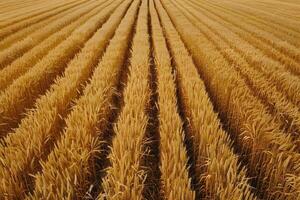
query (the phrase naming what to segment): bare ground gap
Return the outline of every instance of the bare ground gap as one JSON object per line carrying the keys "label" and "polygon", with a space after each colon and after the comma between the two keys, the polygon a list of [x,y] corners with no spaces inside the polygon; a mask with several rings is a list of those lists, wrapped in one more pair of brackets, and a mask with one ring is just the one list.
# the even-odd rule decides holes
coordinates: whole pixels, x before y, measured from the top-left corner
{"label": "bare ground gap", "polygon": [[149,65],[150,63],[149,78],[148,77],[151,93],[149,107],[147,113],[149,117],[149,121],[146,130],[145,140],[146,142],[143,148],[146,153],[143,159],[142,164],[145,171],[146,169],[147,176],[145,182],[145,186],[143,190],[143,198],[147,200],[158,200],[162,199],[161,189],[160,182],[161,173],[160,168],[160,142],[159,127],[158,112],[158,108],[157,101],[158,103],[157,80],[157,73],[155,64],[154,60],[153,49],[152,33],[151,24],[151,19],[149,7],[149,0],[147,1],[148,7],[147,24],[148,26],[149,38],[148,38],[150,46],[150,55]]}

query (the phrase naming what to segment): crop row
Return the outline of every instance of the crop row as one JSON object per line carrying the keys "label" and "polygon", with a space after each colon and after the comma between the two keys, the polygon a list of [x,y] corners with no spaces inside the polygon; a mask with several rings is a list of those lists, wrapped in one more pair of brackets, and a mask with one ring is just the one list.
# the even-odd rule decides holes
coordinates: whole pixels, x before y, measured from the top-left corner
{"label": "crop row", "polygon": [[168,1],[164,1],[163,4],[171,17],[175,25],[191,52],[208,89],[210,95],[218,110],[228,124],[228,128],[234,139],[235,147],[240,153],[248,169],[248,173],[256,179],[256,188],[263,197],[282,199],[284,198],[297,199],[298,195],[297,188],[294,188],[294,184],[289,177],[299,177],[299,169],[296,160],[300,157],[295,151],[295,146],[292,141],[290,136],[281,131],[279,125],[274,122],[273,117],[269,115],[265,107],[252,93],[238,73],[234,69],[232,65],[228,63],[211,41],[204,35],[182,14],[179,11],[173,4]]}
{"label": "crop row", "polygon": [[[268,199],[289,200],[300,199],[300,79],[299,21],[295,13],[298,9],[294,0],[283,2],[275,0],[255,0],[243,3],[239,0],[226,1],[182,0],[80,0],[56,1],[42,0],[0,1],[0,63],[0,200],[21,199],[174,199]],[[291,9],[291,13],[286,13],[286,9]]]}

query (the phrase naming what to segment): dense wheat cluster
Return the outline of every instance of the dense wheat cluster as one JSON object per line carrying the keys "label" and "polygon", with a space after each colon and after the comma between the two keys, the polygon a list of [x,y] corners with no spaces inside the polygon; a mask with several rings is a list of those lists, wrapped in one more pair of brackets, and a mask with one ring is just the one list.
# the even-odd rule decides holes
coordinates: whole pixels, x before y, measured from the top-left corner
{"label": "dense wheat cluster", "polygon": [[300,1],[295,0],[65,0],[0,0],[0,200],[143,200],[199,200],[300,200]]}

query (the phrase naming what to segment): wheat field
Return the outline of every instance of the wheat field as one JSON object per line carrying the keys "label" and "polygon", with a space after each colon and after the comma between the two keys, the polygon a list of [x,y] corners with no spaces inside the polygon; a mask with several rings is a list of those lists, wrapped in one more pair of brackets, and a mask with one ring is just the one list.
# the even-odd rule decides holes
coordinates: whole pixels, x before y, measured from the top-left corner
{"label": "wheat field", "polygon": [[300,0],[63,0],[2,0],[0,4],[0,200],[199,200],[300,200]]}

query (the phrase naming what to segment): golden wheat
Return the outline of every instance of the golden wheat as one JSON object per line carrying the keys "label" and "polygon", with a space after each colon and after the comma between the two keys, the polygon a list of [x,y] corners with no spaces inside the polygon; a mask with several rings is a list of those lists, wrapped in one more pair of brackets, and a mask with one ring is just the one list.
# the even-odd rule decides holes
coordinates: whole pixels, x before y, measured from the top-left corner
{"label": "golden wheat", "polygon": [[27,10],[27,13],[20,14],[19,11],[20,13],[19,9],[16,9],[17,12],[14,11],[13,14],[15,15],[11,16],[6,14],[4,14],[5,18],[0,18],[0,26],[1,28],[9,26],[19,22],[22,21],[32,18],[38,17],[38,16],[56,9],[65,4],[67,3],[65,2],[62,3],[64,4],[60,4],[59,1],[53,1],[53,4],[48,2],[46,2],[46,4],[44,7],[36,9],[33,11]]}
{"label": "golden wheat", "polygon": [[286,65],[294,74],[300,75],[300,65],[298,62],[300,57],[300,53],[299,49],[292,44],[286,41],[282,40],[282,38],[277,37],[272,33],[270,33],[251,24],[244,22],[229,14],[226,14],[226,12],[219,12],[214,7],[212,8],[201,3],[200,2],[190,1],[191,5],[193,5],[198,8],[204,8],[200,11],[202,11],[207,15],[216,20],[220,20],[220,19],[236,33],[245,40],[246,40],[257,48],[259,48],[265,52],[266,54],[279,61],[284,65]]}
{"label": "golden wheat", "polygon": [[0,200],[43,199],[101,199],[105,200],[150,199],[191,200],[195,199],[216,200],[253,200],[258,199],[275,200],[300,200],[300,4],[298,0],[232,0],[228,1],[210,0],[48,0],[6,0],[0,2]]}
{"label": "golden wheat", "polygon": [[[199,77],[195,66],[179,36],[169,19],[166,13],[162,8],[158,1],[156,1],[161,18],[175,62],[178,75],[179,92],[182,99],[186,114],[189,120],[192,140],[195,146],[194,151],[196,162],[196,175],[200,181],[207,186],[203,190],[207,199],[227,199],[231,198],[236,199],[255,199],[251,193],[247,181],[245,168],[240,167],[240,164],[230,148],[232,143],[226,134],[221,128],[217,116],[213,111],[212,105],[207,95],[204,84]],[[234,175],[229,177],[223,173],[226,170]],[[204,168],[201,163],[207,163]],[[226,182],[225,187],[220,184]],[[236,185],[242,186],[239,189]]]}
{"label": "golden wheat", "polygon": [[[300,92],[293,92],[296,91],[300,91],[300,78],[288,72],[283,65],[280,65],[280,63],[266,56],[258,49],[257,49],[247,42],[238,37],[235,33],[230,32],[229,28],[225,27],[217,22],[212,20],[205,16],[201,14],[197,13],[196,15],[198,20],[203,19],[202,23],[230,44],[235,50],[243,55],[247,62],[259,70],[274,82],[279,89],[291,99],[291,101],[297,105],[299,105],[300,101]],[[188,13],[196,13],[197,10],[191,9],[191,7],[187,6],[189,9]]]}
{"label": "golden wheat", "polygon": [[[14,23],[13,25],[5,27],[6,28],[1,28],[0,33],[0,37],[4,38],[5,36],[10,35],[11,38],[11,34],[21,29],[22,29],[21,32],[24,36],[29,34],[29,33],[34,31],[48,23],[52,20],[57,18],[57,16],[63,17],[62,16],[57,14],[64,13],[65,15],[64,11],[69,11],[69,9],[74,12],[74,8],[78,8],[77,6],[81,5],[85,1],[80,1],[73,4],[65,6],[61,6],[59,9],[55,9],[51,12],[50,13],[46,13],[35,20],[29,19],[31,20],[22,21],[18,23]],[[3,41],[2,39],[0,47],[3,48]]]}
{"label": "golden wheat", "polygon": [[[141,200],[144,187],[145,173],[142,169],[141,164],[142,158],[144,154],[143,149],[147,125],[149,118],[147,115],[146,111],[149,105],[150,97],[150,90],[148,81],[149,73],[149,58],[150,48],[147,23],[147,1],[143,0],[141,4],[137,18],[136,31],[133,38],[133,43],[131,48],[132,56],[130,59],[129,74],[128,79],[124,93],[124,106],[114,127],[114,131],[116,134],[112,142],[111,152],[109,156],[111,166],[106,170],[107,175],[103,180],[103,194],[99,195],[98,199],[124,199]],[[123,177],[125,173],[127,177]]]}
{"label": "golden wheat", "polygon": [[250,7],[246,5],[239,4],[236,4],[237,7],[242,8],[242,10],[246,12],[246,13],[253,14],[265,20],[265,21],[269,21],[271,23],[277,24],[280,26],[286,27],[287,29],[297,32],[299,36],[299,29],[300,22],[292,18],[286,20],[286,18],[282,16],[273,14],[272,12],[266,12],[263,10],[258,9],[255,7]]}
{"label": "golden wheat", "polygon": [[61,18],[56,21],[53,22],[46,27],[28,36],[22,40],[15,43],[8,48],[0,52],[0,69],[4,68],[6,66],[12,62],[12,61],[20,56],[25,52],[32,48],[32,47],[40,42],[51,34],[55,32],[67,24],[77,19],[82,15],[86,13],[95,8],[95,6],[100,3],[98,2],[90,4],[89,4],[80,9]]}
{"label": "golden wheat", "polygon": [[98,27],[102,25],[110,15],[112,10],[117,6],[116,2],[106,8],[104,11],[99,13],[91,18],[76,30],[63,42],[49,52],[48,54],[26,73],[13,82],[3,93],[0,93],[0,111],[1,115],[0,120],[0,135],[3,136],[21,117],[20,113],[24,112],[26,107],[31,107],[34,101],[39,94],[44,92],[53,81],[54,78],[64,70],[67,61],[74,56],[74,55],[92,34],[96,31]]}
{"label": "golden wheat", "polygon": [[278,36],[279,38],[283,38],[290,42],[291,44],[295,44],[299,49],[300,44],[299,41],[295,35],[295,31],[290,30],[285,27],[281,26],[277,24],[271,23],[254,15],[252,15],[241,10],[233,8],[228,4],[225,3],[221,5],[220,4],[216,4],[216,2],[211,2],[213,3],[209,5],[215,6],[213,7],[217,6],[218,9],[222,9],[222,12],[228,12],[232,15],[238,16],[241,19],[250,24],[252,24],[264,30],[267,30],[268,32]]}
{"label": "golden wheat", "polygon": [[[21,121],[19,127],[4,140],[4,145],[0,145],[0,154],[6,157],[2,161],[0,179],[8,176],[16,178],[7,180],[0,188],[0,192],[11,198],[21,197],[28,186],[25,184],[30,182],[31,177],[26,175],[33,174],[37,168],[39,160],[45,158],[47,154],[46,148],[51,149],[52,143],[56,141],[59,136],[58,132],[60,131],[59,127],[61,124],[60,116],[66,116],[67,110],[72,100],[78,95],[77,90],[87,80],[93,69],[93,66],[104,50],[105,47],[122,17],[128,5],[128,3],[120,7],[109,19],[94,35],[85,45],[79,54],[71,61],[66,69],[63,77],[56,80],[55,84],[53,84],[48,92],[37,101],[35,110],[30,111],[25,119]],[[30,137],[32,132],[36,134],[29,140],[25,139]],[[14,161],[15,157],[25,158]],[[34,121],[44,122],[35,124]],[[10,166],[9,170],[3,166]],[[35,160],[34,163],[28,161]]]}
{"label": "golden wheat", "polygon": [[[107,125],[107,121],[111,107],[113,96],[115,92],[114,88],[116,87],[121,71],[120,65],[122,65],[128,45],[130,35],[138,7],[139,1],[134,1],[131,5],[116,31],[115,35],[110,42],[103,56],[94,72],[90,82],[85,89],[81,98],[77,100],[75,105],[72,111],[66,120],[66,128],[60,140],[48,157],[47,161],[42,162],[42,172],[36,175],[35,188],[34,193],[27,199],[40,199],[49,196],[54,199],[83,198],[79,195],[83,195],[90,185],[90,181],[93,177],[92,173],[95,165],[95,160],[99,154],[100,140],[98,137],[102,134],[97,131],[98,127],[102,131]],[[128,0],[123,3],[128,3]]]}
{"label": "golden wheat", "polygon": [[4,49],[9,47],[10,46],[14,43],[19,41],[23,39],[34,32],[43,27],[51,22],[56,20],[64,16],[68,13],[70,12],[74,12],[76,9],[80,9],[80,1],[79,5],[73,6],[69,6],[69,8],[65,8],[55,12],[53,15],[54,16],[47,17],[46,19],[36,23],[32,24],[24,25],[27,27],[22,29],[18,31],[14,31],[7,36],[3,38],[0,42],[0,50],[4,50]]}
{"label": "golden wheat", "polygon": [[[214,93],[213,98],[219,108],[220,113],[229,121],[229,125],[234,138],[237,146],[243,153],[250,171],[259,181],[257,185],[259,191],[266,190],[270,192],[264,192],[263,196],[270,198],[271,197],[296,199],[299,194],[291,189],[287,180],[283,183],[281,177],[285,177],[290,174],[294,174],[295,176],[299,176],[299,167],[295,161],[300,158],[298,154],[293,151],[295,147],[292,143],[291,138],[280,131],[278,125],[274,123],[272,117],[267,114],[263,106],[251,93],[239,76],[212,45],[209,40],[198,31],[168,0],[164,4],[184,40],[189,46],[201,73],[204,73],[203,77],[208,84],[208,90]],[[290,188],[292,195],[288,194]],[[272,192],[277,190],[277,194]],[[274,173],[269,174],[270,170]],[[191,37],[191,33],[195,34]],[[208,67],[200,67],[202,66],[210,66]]]}
{"label": "golden wheat", "polygon": [[[220,53],[227,59],[229,63],[233,63],[235,68],[241,75],[245,80],[248,86],[252,89],[253,93],[261,99],[261,101],[267,105],[267,108],[272,115],[274,114],[282,125],[281,126],[292,134],[296,135],[296,139],[295,143],[299,146],[299,141],[297,141],[297,137],[299,137],[300,129],[300,113],[297,107],[287,99],[285,95],[277,91],[276,85],[270,81],[259,71],[254,68],[254,70],[251,66],[238,52],[225,41],[220,37],[212,31],[203,26],[196,20],[190,19],[190,21],[194,23],[217,47]],[[183,13],[189,14],[185,12]]]}
{"label": "golden wheat", "polygon": [[103,9],[101,5],[99,8],[92,11],[86,14],[81,16],[78,20],[71,23],[59,31],[55,33],[43,41],[27,52],[22,56],[0,71],[0,91],[6,88],[16,79],[28,71],[32,67],[52,49],[58,45],[70,35],[76,28],[84,23],[88,19]]}
{"label": "golden wheat", "polygon": [[154,2],[150,0],[150,8],[152,33],[152,37],[154,49],[154,56],[157,74],[158,94],[158,110],[160,141],[160,160],[161,164],[160,169],[162,174],[161,177],[161,192],[164,199],[172,200],[173,199],[195,199],[195,193],[191,188],[191,180],[188,173],[188,157],[184,142],[183,123],[178,113],[176,92],[175,77],[173,77],[170,56],[166,44],[162,29],[154,6]]}

